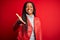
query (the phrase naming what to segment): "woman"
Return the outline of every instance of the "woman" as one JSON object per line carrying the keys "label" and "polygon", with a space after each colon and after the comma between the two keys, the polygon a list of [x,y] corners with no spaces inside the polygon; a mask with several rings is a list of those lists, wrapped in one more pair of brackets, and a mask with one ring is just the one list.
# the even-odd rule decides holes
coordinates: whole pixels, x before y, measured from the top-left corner
{"label": "woman", "polygon": [[[18,28],[18,37],[17,38],[18,40],[41,40],[41,24],[39,18],[35,16],[35,7],[34,4],[32,2],[27,2],[24,4],[23,11],[22,11],[22,19],[17,12],[16,15],[18,17],[19,20],[17,22],[15,26],[14,30],[16,30]],[[19,27],[19,28],[18,28]]]}

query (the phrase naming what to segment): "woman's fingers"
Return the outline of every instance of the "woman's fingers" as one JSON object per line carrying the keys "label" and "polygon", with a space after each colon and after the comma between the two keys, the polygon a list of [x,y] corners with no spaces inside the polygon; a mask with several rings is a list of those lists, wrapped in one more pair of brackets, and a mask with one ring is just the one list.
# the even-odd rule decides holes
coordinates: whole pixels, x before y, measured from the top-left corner
{"label": "woman's fingers", "polygon": [[26,24],[19,15],[17,12],[16,15],[19,19],[19,20],[25,24]]}
{"label": "woman's fingers", "polygon": [[17,13],[16,14],[16,15],[19,19],[19,14]]}

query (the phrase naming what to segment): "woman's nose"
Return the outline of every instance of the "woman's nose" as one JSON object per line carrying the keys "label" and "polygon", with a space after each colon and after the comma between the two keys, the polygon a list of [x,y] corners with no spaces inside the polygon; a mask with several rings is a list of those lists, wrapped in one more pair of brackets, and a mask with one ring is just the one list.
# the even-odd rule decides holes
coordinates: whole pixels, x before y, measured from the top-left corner
{"label": "woman's nose", "polygon": [[30,8],[27,9],[30,10]]}
{"label": "woman's nose", "polygon": [[29,11],[29,8],[28,9]]}
{"label": "woman's nose", "polygon": [[28,11],[30,8],[31,7],[28,7]]}

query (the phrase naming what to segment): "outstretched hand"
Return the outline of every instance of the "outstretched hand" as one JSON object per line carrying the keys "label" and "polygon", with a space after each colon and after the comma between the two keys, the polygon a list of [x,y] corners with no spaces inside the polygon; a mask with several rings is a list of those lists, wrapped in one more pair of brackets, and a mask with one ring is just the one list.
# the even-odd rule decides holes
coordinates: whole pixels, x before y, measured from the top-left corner
{"label": "outstretched hand", "polygon": [[27,23],[23,21],[21,17],[21,15],[20,17],[18,13],[16,13],[16,15],[21,22],[25,24]]}

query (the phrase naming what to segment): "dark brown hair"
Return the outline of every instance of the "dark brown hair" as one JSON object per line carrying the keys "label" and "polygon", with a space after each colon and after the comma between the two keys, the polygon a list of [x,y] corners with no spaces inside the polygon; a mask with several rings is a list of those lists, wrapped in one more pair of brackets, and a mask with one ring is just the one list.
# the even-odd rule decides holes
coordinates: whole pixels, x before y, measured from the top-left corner
{"label": "dark brown hair", "polygon": [[25,31],[27,31],[27,27],[28,29],[27,24],[27,20],[26,13],[27,15],[26,8],[27,3],[31,3],[33,7],[33,13],[35,17],[35,12],[36,12],[34,4],[31,2],[29,1],[25,3],[23,7],[22,14],[22,18],[24,22],[26,22],[25,28],[24,26],[23,29]]}

